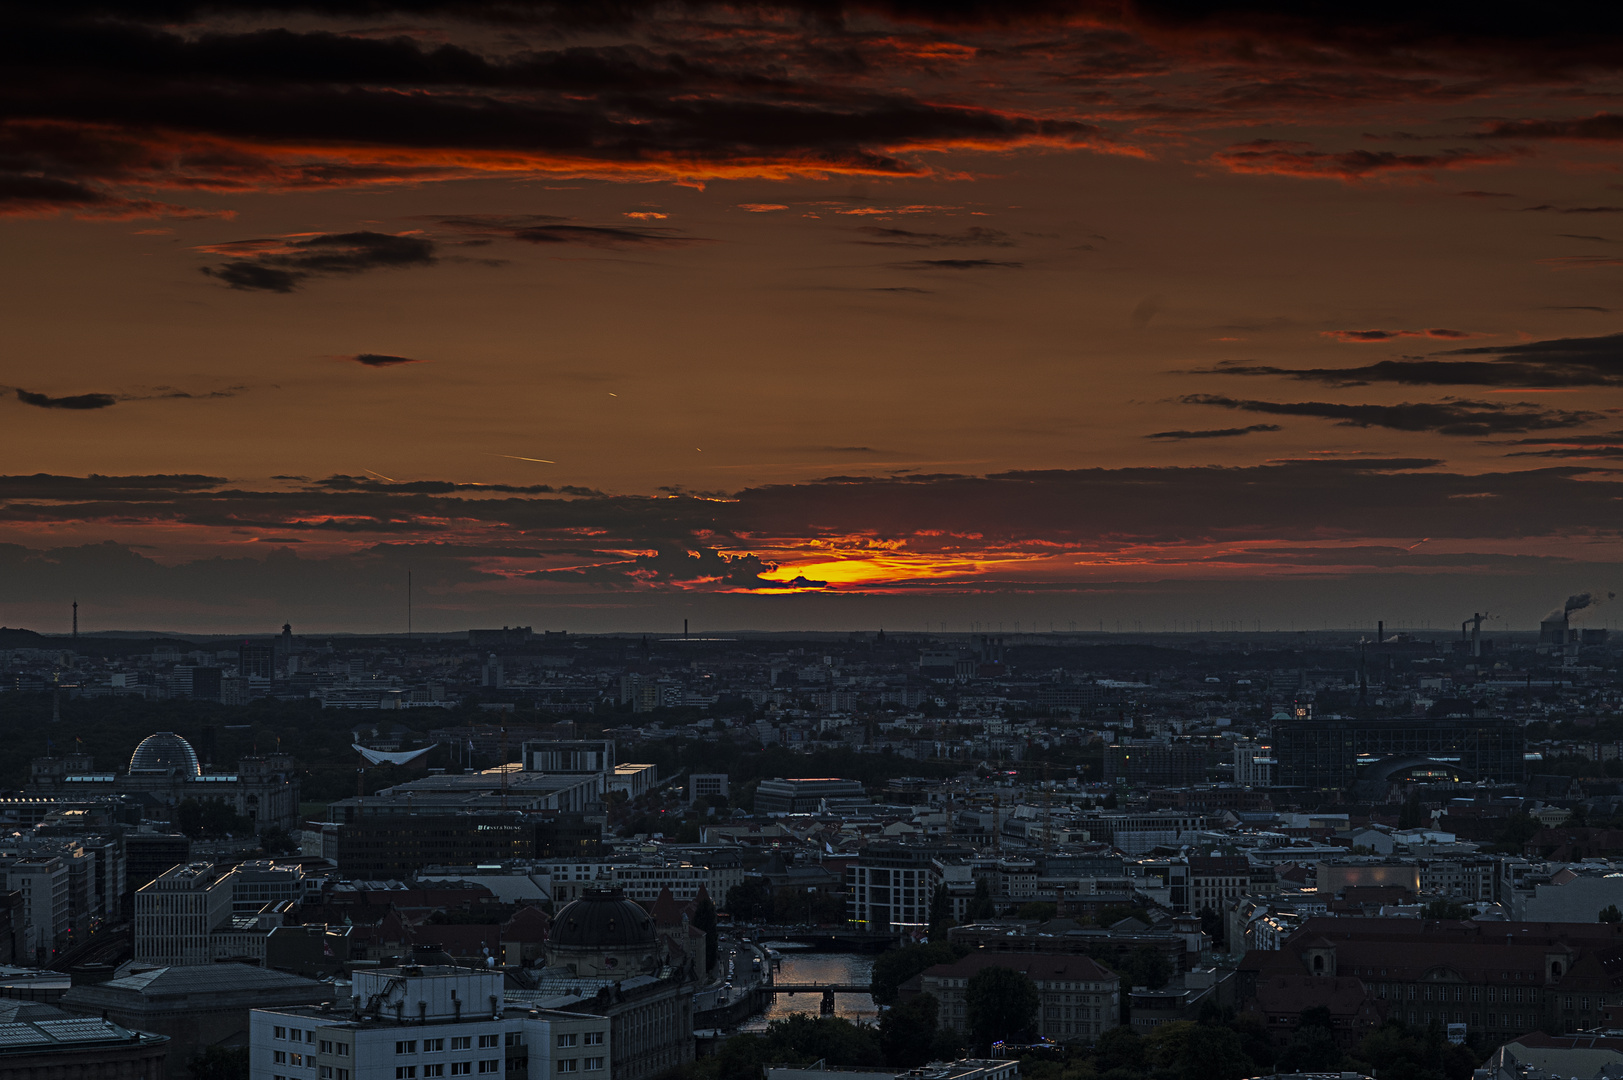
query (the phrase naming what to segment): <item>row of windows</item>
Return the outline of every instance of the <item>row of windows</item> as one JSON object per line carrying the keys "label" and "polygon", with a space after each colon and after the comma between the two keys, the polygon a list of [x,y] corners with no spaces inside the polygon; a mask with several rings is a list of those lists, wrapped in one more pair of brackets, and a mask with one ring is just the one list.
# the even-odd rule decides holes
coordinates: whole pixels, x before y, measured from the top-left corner
{"label": "row of windows", "polygon": [[[1488,986],[1486,990],[1486,1000],[1490,1003],[1500,1002],[1509,1003],[1537,1003],[1540,999],[1539,991],[1529,987],[1500,987]],[[1426,1001],[1463,1001],[1466,988],[1462,986],[1428,986],[1418,987],[1418,999]],[[1417,987],[1413,985],[1398,985],[1378,984],[1376,988],[1376,996],[1383,999],[1401,1000],[1405,998],[1410,1001],[1417,1000]],[[1482,1000],[1483,987],[1472,985],[1469,989],[1469,1000],[1474,1003]],[[1568,995],[1566,1008],[1572,1008],[1572,998]],[[1588,998],[1584,998],[1584,1008],[1588,1008]]]}
{"label": "row of windows", "polygon": [[[416,1080],[420,1076],[429,1080],[446,1076],[446,1063],[434,1063],[421,1065],[407,1065],[397,1066],[395,1070],[395,1080]],[[478,1071],[480,1074],[502,1072],[502,1059],[483,1059],[478,1062]],[[449,1076],[470,1075],[474,1062],[469,1061],[449,1062]]]}
{"label": "row of windows", "polygon": [[[587,1032],[580,1036],[581,1045],[593,1046],[603,1044],[603,1031]],[[569,1048],[577,1045],[577,1035],[573,1033],[562,1033],[557,1036],[557,1047],[562,1048]]]}
{"label": "row of windows", "polygon": [[[445,1038],[427,1038],[421,1040],[421,1053],[443,1052],[445,1048]],[[397,1055],[418,1053],[419,1040],[400,1040],[395,1043],[395,1051]],[[472,1036],[455,1036],[450,1039],[450,1049],[454,1051],[472,1048]],[[478,1035],[478,1046],[483,1049],[500,1045],[500,1033]]]}

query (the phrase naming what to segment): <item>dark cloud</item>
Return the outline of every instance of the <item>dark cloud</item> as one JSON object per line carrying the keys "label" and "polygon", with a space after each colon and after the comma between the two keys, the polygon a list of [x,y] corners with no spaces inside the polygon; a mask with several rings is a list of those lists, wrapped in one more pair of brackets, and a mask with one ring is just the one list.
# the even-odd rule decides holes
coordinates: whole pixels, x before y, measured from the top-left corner
{"label": "dark cloud", "polygon": [[919,260],[887,264],[891,269],[910,270],[952,270],[956,271],[990,269],[1010,269],[1023,268],[1023,262],[982,259],[948,259]]}
{"label": "dark cloud", "polygon": [[1303,416],[1337,420],[1341,426],[1377,427],[1410,432],[1427,432],[1455,436],[1483,436],[1575,427],[1602,418],[1600,413],[1539,408],[1521,403],[1508,404],[1478,401],[1451,401],[1439,403],[1407,403],[1395,405],[1345,404],[1322,402],[1275,402],[1234,399],[1217,395],[1195,394],[1179,399],[1185,403],[1216,406],[1242,411],[1278,415]]}
{"label": "dark cloud", "polygon": [[1362,343],[1377,343],[1402,338],[1420,338],[1442,340],[1459,340],[1482,336],[1473,332],[1442,328],[1432,328],[1417,330],[1337,330],[1321,331],[1321,335],[1345,342]]}
{"label": "dark cloud", "polygon": [[1564,214],[1575,214],[1579,215],[1623,213],[1623,207],[1617,206],[1605,205],[1574,207],[1560,207],[1550,204],[1541,204],[1523,208],[1523,212],[1544,212]]}
{"label": "dark cloud", "polygon": [[427,362],[420,359],[382,354],[362,353],[342,356],[341,359],[369,367],[380,368]]}
{"label": "dark cloud", "polygon": [[588,567],[535,572],[532,576],[538,579],[576,582],[600,585],[631,585],[644,584],[717,587],[756,590],[819,589],[828,587],[827,581],[812,581],[800,576],[786,581],[766,579],[760,575],[776,570],[777,565],[750,554],[728,555],[709,548],[661,547],[654,555],[639,555],[625,561],[612,561]]}
{"label": "dark cloud", "polygon": [[221,487],[228,482],[223,478],[194,474],[169,474],[106,476],[96,474],[80,477],[41,473],[30,475],[0,476],[0,498],[41,498],[53,500],[111,499],[122,498],[145,499],[157,496],[199,492]]}
{"label": "dark cloud", "polygon": [[55,397],[18,388],[14,388],[15,399],[24,404],[39,408],[77,411],[96,410],[111,407],[121,399],[117,395],[102,393],[90,393]]}
{"label": "dark cloud", "polygon": [[1612,141],[1623,140],[1623,116],[1601,113],[1589,117],[1552,120],[1531,120],[1503,121],[1492,124],[1483,134],[1483,138],[1551,139],[1589,141]]}
{"label": "dark cloud", "polygon": [[707,238],[689,236],[674,228],[639,226],[594,226],[565,223],[563,219],[542,215],[462,215],[436,219],[440,225],[466,234],[489,238],[503,238],[541,245],[574,244],[598,247],[638,246],[645,247],[676,247],[711,242]]}
{"label": "dark cloud", "polygon": [[1232,172],[1353,181],[1386,176],[1419,174],[1507,163],[1517,156],[1510,152],[1451,149],[1429,154],[1408,154],[1389,151],[1357,150],[1342,152],[1317,151],[1297,144],[1264,139],[1238,145],[1213,155],[1212,162]]}
{"label": "dark cloud", "polygon": [[180,217],[214,216],[215,215],[149,199],[125,197],[100,190],[76,180],[20,173],[9,173],[0,168],[0,216],[36,217],[66,212],[82,217],[115,220],[163,216]]}
{"label": "dark cloud", "polygon": [[1236,437],[1256,433],[1276,432],[1282,429],[1280,425],[1268,424],[1258,424],[1246,426],[1216,429],[1188,430],[1174,430],[1158,432],[1145,435],[1146,439],[1177,440],[1185,440]]}
{"label": "dark cloud", "polygon": [[968,246],[991,247],[1014,247],[1014,241],[1006,232],[984,227],[972,227],[956,233],[929,232],[878,226],[863,226],[855,230],[864,237],[854,242],[879,246],[892,246],[922,248]]}
{"label": "dark cloud", "polygon": [[1432,355],[1442,357],[1493,355],[1495,359],[1471,360],[1408,358],[1349,368],[1291,368],[1269,365],[1223,363],[1202,373],[1244,376],[1274,376],[1338,386],[1353,386],[1378,383],[1538,388],[1542,387],[1623,386],[1623,333],[1593,337],[1553,339],[1508,345],[1478,346],[1446,350]]}
{"label": "dark cloud", "polygon": [[394,269],[433,265],[438,261],[435,242],[418,235],[358,231],[353,232],[234,242],[205,248],[216,254],[242,254],[221,265],[201,268],[203,273],[222,281],[233,289],[292,293],[311,277],[353,275],[381,269]]}

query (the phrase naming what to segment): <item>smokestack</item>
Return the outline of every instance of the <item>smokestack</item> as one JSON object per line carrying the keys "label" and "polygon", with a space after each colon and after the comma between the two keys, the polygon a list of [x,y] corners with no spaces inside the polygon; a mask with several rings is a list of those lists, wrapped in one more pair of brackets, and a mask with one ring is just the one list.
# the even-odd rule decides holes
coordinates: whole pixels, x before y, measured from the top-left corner
{"label": "smokestack", "polygon": [[1378,620],[1377,627],[1377,635],[1376,642],[1378,646],[1384,641],[1384,620]]}

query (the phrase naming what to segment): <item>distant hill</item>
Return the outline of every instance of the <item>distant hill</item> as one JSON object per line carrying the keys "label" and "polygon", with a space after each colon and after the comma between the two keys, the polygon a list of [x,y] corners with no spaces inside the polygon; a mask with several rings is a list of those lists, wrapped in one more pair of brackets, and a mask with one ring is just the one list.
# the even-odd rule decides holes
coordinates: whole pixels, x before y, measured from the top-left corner
{"label": "distant hill", "polygon": [[35,648],[46,648],[50,645],[43,636],[33,631],[19,628],[0,627],[0,649]]}

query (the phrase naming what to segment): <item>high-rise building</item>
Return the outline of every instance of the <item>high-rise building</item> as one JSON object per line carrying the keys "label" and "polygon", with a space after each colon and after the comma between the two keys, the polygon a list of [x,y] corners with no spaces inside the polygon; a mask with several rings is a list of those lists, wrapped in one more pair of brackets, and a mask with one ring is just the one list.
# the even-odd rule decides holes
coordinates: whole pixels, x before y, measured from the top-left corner
{"label": "high-rise building", "polygon": [[247,678],[273,679],[276,660],[276,648],[274,642],[262,641],[244,641],[239,647],[239,672],[242,677]]}
{"label": "high-rise building", "polygon": [[189,863],[171,868],[135,892],[134,956],[137,961],[167,966],[198,965],[211,963],[210,933],[231,920],[233,909],[233,882],[230,875],[219,871],[210,863]]}

